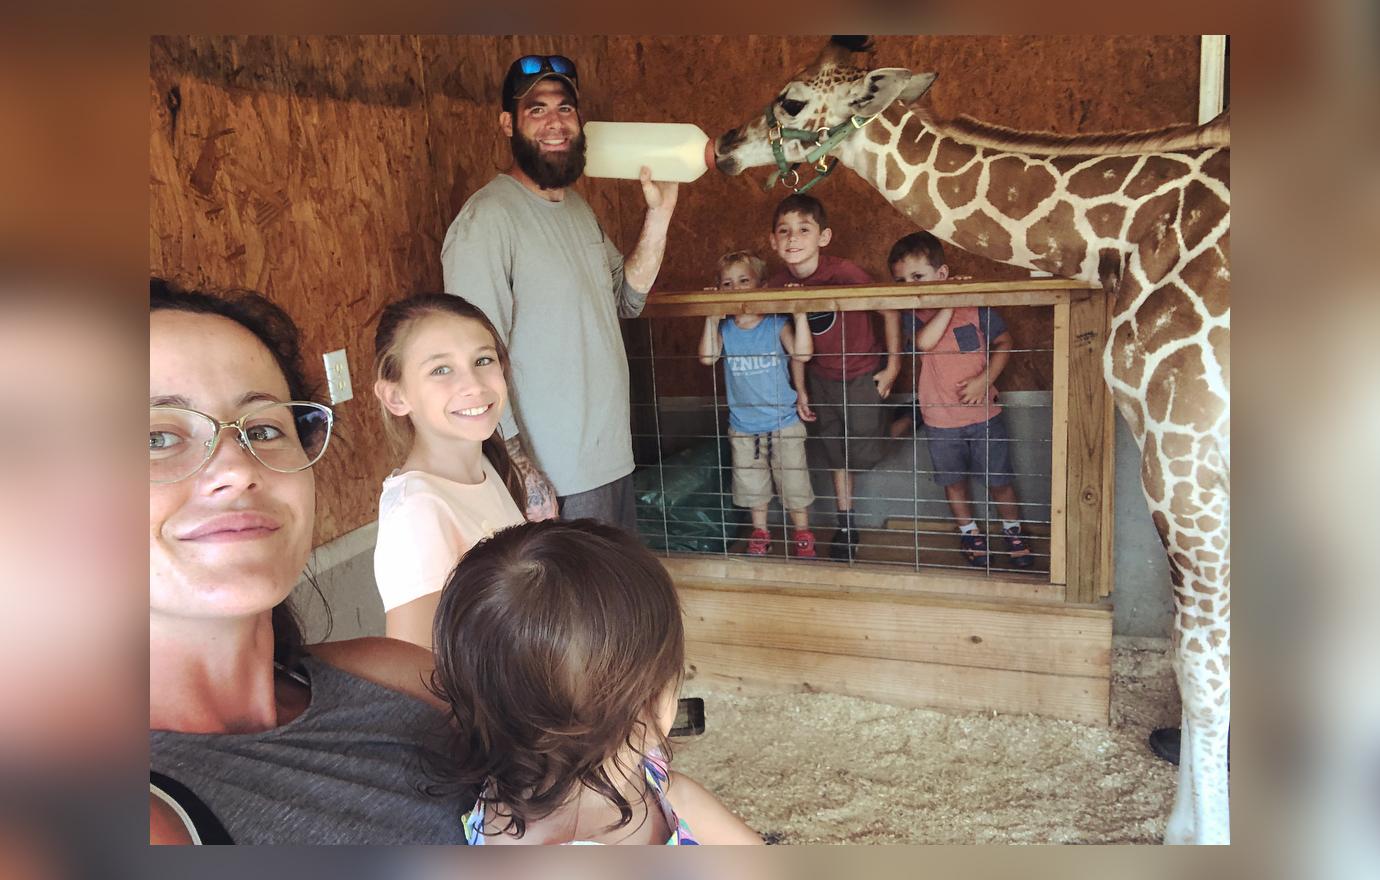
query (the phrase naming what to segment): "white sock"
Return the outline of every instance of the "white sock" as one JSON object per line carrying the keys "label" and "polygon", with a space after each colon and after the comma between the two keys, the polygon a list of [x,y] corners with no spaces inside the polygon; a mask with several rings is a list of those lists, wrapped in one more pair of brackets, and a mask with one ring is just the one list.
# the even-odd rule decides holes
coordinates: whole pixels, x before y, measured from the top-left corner
{"label": "white sock", "polygon": [[1019,529],[1020,525],[1020,521],[1007,521],[1003,520],[1003,529],[1008,532],[1012,529]]}
{"label": "white sock", "polygon": [[973,534],[977,532],[977,526],[975,521],[974,521],[960,525],[960,530],[962,534]]}

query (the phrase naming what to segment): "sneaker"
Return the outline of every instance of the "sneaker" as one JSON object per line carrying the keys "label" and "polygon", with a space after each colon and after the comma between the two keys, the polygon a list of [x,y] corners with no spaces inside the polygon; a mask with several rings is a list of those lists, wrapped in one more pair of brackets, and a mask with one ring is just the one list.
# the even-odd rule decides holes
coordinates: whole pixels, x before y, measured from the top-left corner
{"label": "sneaker", "polygon": [[[1150,750],[1158,757],[1176,766],[1180,763],[1181,737],[1181,730],[1177,727],[1168,727],[1154,729],[1147,739]],[[1230,771],[1230,731],[1228,731],[1228,747],[1227,764]]]}
{"label": "sneaker", "polygon": [[829,554],[831,559],[842,561],[848,561],[856,555],[856,549],[859,542],[858,530],[845,527],[837,530],[833,536]]}
{"label": "sneaker", "polygon": [[794,555],[799,558],[816,558],[816,553],[815,548],[816,538],[812,531],[806,529],[796,530],[794,537],[794,545],[795,551]]}
{"label": "sneaker", "polygon": [[763,556],[767,555],[771,541],[771,537],[769,531],[765,529],[755,529],[749,539],[747,551],[749,555],[756,556]]}
{"label": "sneaker", "polygon": [[976,567],[985,567],[987,563],[987,545],[985,537],[980,532],[969,533],[960,533],[962,549],[970,565]]}
{"label": "sneaker", "polygon": [[1181,732],[1179,728],[1157,728],[1148,737],[1148,744],[1152,752],[1165,761],[1177,766],[1180,761]]}
{"label": "sneaker", "polygon": [[1029,568],[1035,562],[1034,555],[1024,540],[1018,525],[1004,531],[1006,545],[1010,558],[1010,563],[1019,568]]}

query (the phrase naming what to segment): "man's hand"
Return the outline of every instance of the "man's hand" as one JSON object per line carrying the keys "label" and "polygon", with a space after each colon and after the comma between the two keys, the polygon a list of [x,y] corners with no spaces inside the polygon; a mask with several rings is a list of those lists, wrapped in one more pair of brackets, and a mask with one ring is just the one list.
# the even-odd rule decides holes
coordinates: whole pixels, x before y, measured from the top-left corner
{"label": "man's hand", "polygon": [[505,441],[510,460],[521,478],[527,494],[526,508],[524,512],[525,518],[530,522],[554,519],[560,515],[556,493],[553,486],[537,466],[527,455],[518,436]]}
{"label": "man's hand", "polygon": [[807,393],[802,390],[798,390],[797,394],[796,411],[801,420],[807,422],[813,422],[817,420],[817,416],[809,405],[809,399]]}
{"label": "man's hand", "polygon": [[651,180],[651,171],[649,167],[642,166],[639,177],[648,209],[668,214],[672,213],[677,201],[679,184],[675,182],[660,182]]}
{"label": "man's hand", "polygon": [[965,405],[974,405],[985,404],[988,400],[990,387],[988,382],[986,372],[977,375],[967,380],[962,380],[956,383],[960,401]]}
{"label": "man's hand", "polygon": [[884,368],[873,376],[877,389],[880,398],[885,399],[890,395],[900,371],[898,366],[894,368]]}

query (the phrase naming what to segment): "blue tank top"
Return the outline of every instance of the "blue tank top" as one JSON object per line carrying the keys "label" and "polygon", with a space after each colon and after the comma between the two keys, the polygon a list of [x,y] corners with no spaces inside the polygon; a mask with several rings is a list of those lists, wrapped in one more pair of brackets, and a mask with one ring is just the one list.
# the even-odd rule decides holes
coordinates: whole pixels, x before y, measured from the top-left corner
{"label": "blue tank top", "polygon": [[740,329],[731,317],[723,320],[720,325],[725,363],[725,382],[729,407],[729,421],[733,430],[749,434],[770,433],[792,425],[799,420],[795,410],[797,395],[789,383],[788,358],[780,339],[781,328],[789,321],[783,314],[765,315],[757,326],[749,330]]}

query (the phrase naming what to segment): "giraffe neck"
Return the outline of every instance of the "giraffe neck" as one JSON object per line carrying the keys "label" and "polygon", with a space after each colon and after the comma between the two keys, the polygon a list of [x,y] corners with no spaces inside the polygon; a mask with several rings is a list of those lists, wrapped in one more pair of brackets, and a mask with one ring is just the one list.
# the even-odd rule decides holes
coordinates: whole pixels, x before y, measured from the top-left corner
{"label": "giraffe neck", "polygon": [[[1120,236],[1122,219],[1134,212],[1135,199],[1119,198],[1110,206],[1067,198],[1070,180],[1059,166],[1072,167],[1076,159],[1002,150],[963,141],[941,130],[919,113],[895,103],[864,130],[864,136],[845,141],[838,153],[840,160],[879,190],[896,208],[943,241],[996,261],[1082,280],[1107,282],[1107,260],[1119,261],[1127,249]],[[1127,183],[1128,170],[1121,170],[1117,183]]]}

